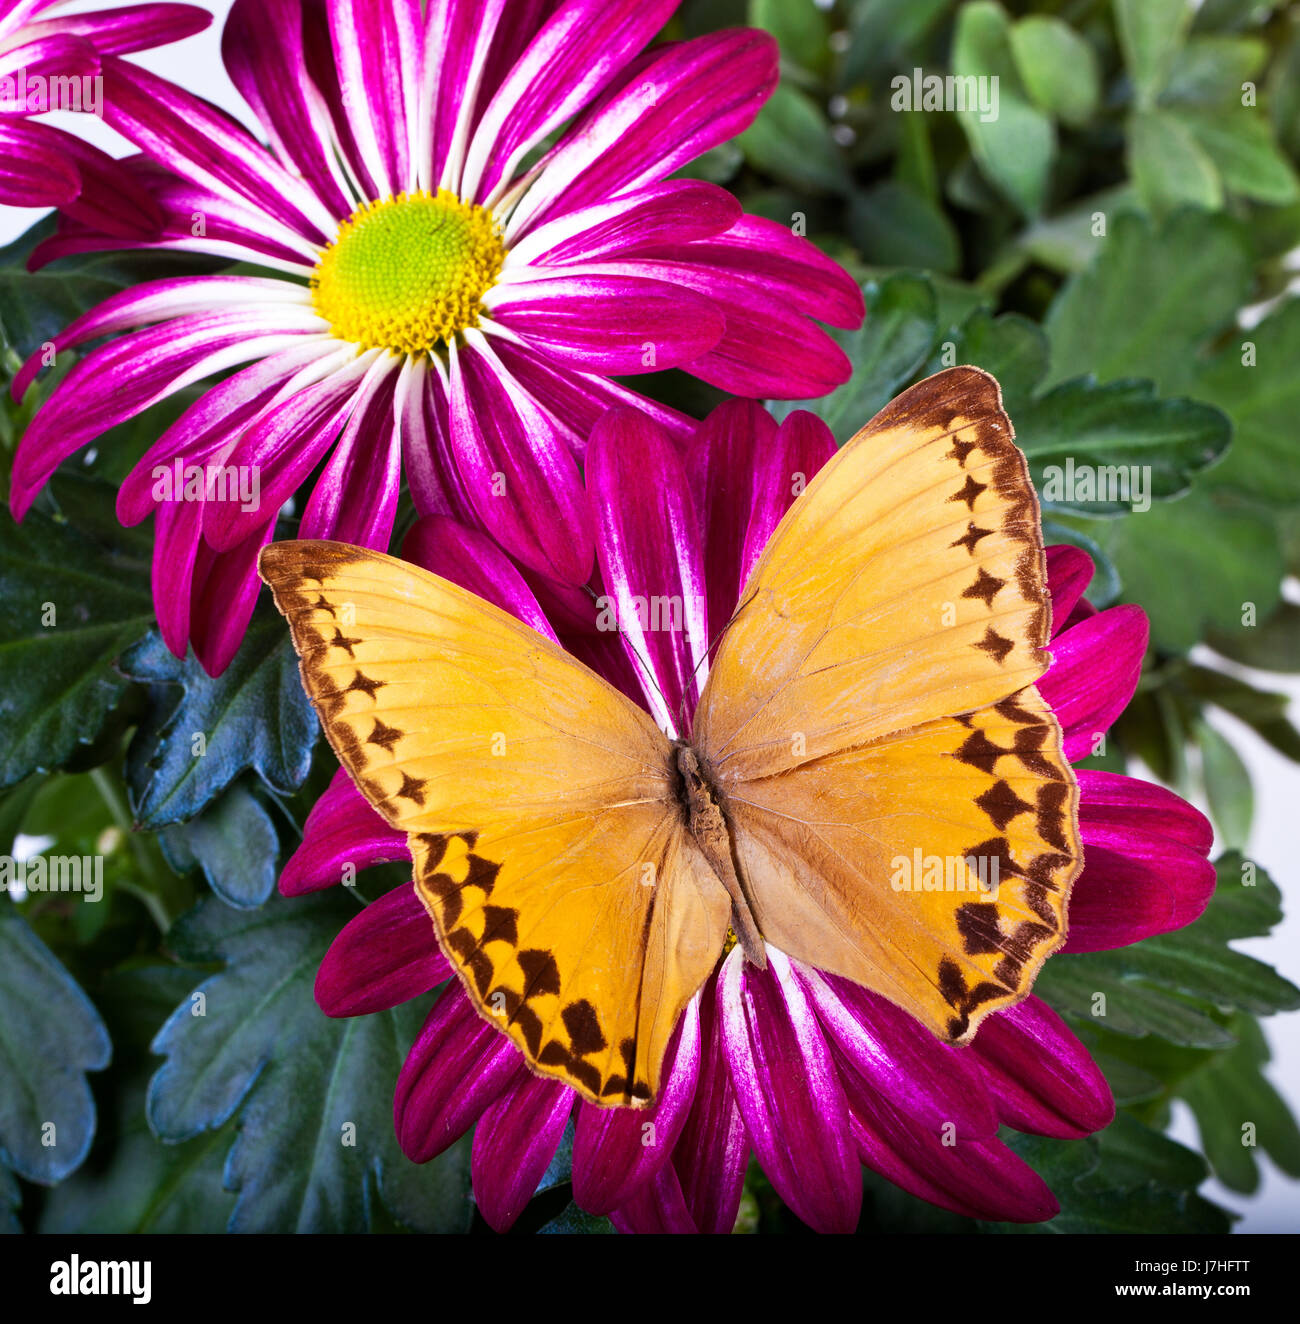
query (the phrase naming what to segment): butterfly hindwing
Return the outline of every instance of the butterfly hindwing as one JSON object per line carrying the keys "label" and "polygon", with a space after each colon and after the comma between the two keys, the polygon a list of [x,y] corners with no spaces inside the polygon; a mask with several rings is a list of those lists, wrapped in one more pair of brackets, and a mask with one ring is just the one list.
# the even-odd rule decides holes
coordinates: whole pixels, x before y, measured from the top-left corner
{"label": "butterfly hindwing", "polygon": [[946,1039],[965,1043],[985,1014],[1022,998],[1036,969],[1065,940],[1067,891],[1078,866],[1075,781],[1061,753],[1055,718],[1032,686],[995,705],[957,718],[946,717],[733,789],[727,803],[740,858],[764,936],[781,950],[883,993]]}
{"label": "butterfly hindwing", "polygon": [[[927,379],[890,404],[829,462],[790,509],[755,567],[723,637],[697,713],[693,736],[723,798],[759,926],[767,939],[790,955],[849,977],[894,1000],[945,1039],[965,1042],[987,1012],[1022,999],[1046,956],[1063,941],[1066,897],[1081,860],[1074,776],[1063,756],[1058,723],[1032,686],[1049,664],[1050,613],[1037,501],[994,380],[975,368],[956,368]],[[968,882],[965,867],[945,862],[997,858],[1000,872],[996,900],[973,886],[900,891],[892,885],[904,860],[924,889],[928,861],[940,860],[954,883]]]}
{"label": "butterfly hindwing", "polygon": [[392,825],[408,833],[418,890],[442,944],[478,1010],[516,1043],[536,1071],[558,1077],[598,1104],[642,1103],[656,1090],[662,1055],[682,1010],[710,972],[725,942],[730,899],[685,829],[674,795],[671,745],[645,713],[563,650],[514,618],[437,576],[385,555],[333,542],[273,543],[259,565],[291,627],[305,684],[330,741],[366,798]]}

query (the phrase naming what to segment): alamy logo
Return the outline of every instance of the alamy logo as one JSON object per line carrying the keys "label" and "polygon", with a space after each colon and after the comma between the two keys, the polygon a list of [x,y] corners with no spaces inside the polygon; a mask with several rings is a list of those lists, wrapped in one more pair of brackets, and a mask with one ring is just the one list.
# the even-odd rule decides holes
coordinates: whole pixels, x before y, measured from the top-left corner
{"label": "alamy logo", "polygon": [[680,595],[631,596],[621,611],[617,600],[607,594],[596,599],[597,614],[597,630],[628,633],[636,626],[642,632],[680,632],[683,628],[683,601]]}
{"label": "alamy logo", "polygon": [[949,856],[925,855],[918,846],[911,856],[899,855],[891,860],[891,888],[896,892],[979,892],[996,899],[998,889],[1000,861],[997,856]]}
{"label": "alamy logo", "polygon": [[39,114],[60,110],[88,113],[102,117],[102,75],[55,75],[29,74],[25,67],[0,77],[0,114]]}
{"label": "alamy logo", "polygon": [[1049,465],[1044,467],[1040,493],[1044,501],[1072,505],[1109,504],[1129,505],[1133,512],[1142,513],[1151,508],[1151,466],[1131,465],[1094,466],[1086,464],[1076,465],[1072,457],[1067,457],[1065,465]]}
{"label": "alamy logo", "polygon": [[243,513],[255,513],[260,507],[260,466],[240,465],[235,466],[187,464],[178,456],[171,465],[157,465],[152,471],[153,480],[152,497],[156,503],[190,502],[239,503]]}
{"label": "alamy logo", "polygon": [[105,1295],[130,1296],[134,1304],[148,1304],[151,1299],[151,1261],[82,1261],[76,1253],[67,1261],[55,1261],[51,1267],[50,1293],[54,1295]]}
{"label": "alamy logo", "polygon": [[896,75],[891,81],[891,109],[897,112],[937,111],[978,113],[982,123],[998,119],[999,97],[999,77],[995,75],[926,75],[918,66],[909,74]]}
{"label": "alamy logo", "polygon": [[89,902],[99,902],[103,894],[103,856],[49,856],[41,854],[25,860],[6,855],[0,856],[0,892],[10,891],[32,893],[78,892],[84,894]]}

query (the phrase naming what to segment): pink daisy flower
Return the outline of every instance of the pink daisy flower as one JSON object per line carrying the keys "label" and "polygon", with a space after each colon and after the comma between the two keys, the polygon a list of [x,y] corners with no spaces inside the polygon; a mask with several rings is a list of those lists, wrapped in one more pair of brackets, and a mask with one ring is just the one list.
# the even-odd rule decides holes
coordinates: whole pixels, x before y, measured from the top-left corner
{"label": "pink daisy flower", "polygon": [[63,0],[0,0],[0,205],[24,207],[61,207],[69,217],[121,239],[156,237],[164,216],[146,188],[123,173],[111,156],[71,135],[28,118],[52,110],[98,111],[100,56],[113,56],[163,45],[203,30],[212,21],[208,12],[190,5],[157,3],[104,11],[56,16],[52,11],[63,7]]}
{"label": "pink daisy flower", "polygon": [[[676,367],[735,395],[816,398],[849,377],[848,359],[813,319],[853,327],[864,315],[860,291],[838,266],[783,226],[745,215],[723,188],[670,175],[748,125],[777,82],[777,46],[765,33],[741,29],[648,49],[678,0],[430,0],[422,17],[420,0],[236,0],[223,38],[226,67],[266,131],[267,147],[215,108],[166,81],[112,57],[103,60],[105,120],[142,149],[131,168],[165,214],[160,238],[136,246],[210,254],[263,267],[269,274],[200,276],[151,282],[109,299],[72,324],[56,341],[57,351],[125,332],[75,365],[26,430],[13,468],[12,511],[20,518],[60,462],[95,437],[182,388],[247,365],[210,387],[150,449],[120,489],[118,517],[130,525],[156,512],[154,596],[165,642],[180,655],[190,641],[208,671],[221,671],[239,644],[259,590],[254,564],[283,504],[323,465],[303,509],[300,534],[387,547],[404,472],[420,514],[451,514],[486,531],[528,570],[567,585],[587,582],[596,544],[580,471],[585,439],[606,409],[635,402],[680,440],[694,428],[680,413],[645,401],[614,378]],[[73,216],[33,260],[122,245]],[[42,366],[37,355],[13,383],[20,396]]]}
{"label": "pink daisy flower", "polygon": [[[946,1045],[884,998],[788,958],[769,944],[765,972],[745,962],[739,947],[726,956],[684,1014],[669,1051],[659,1098],[646,1110],[594,1108],[556,1080],[533,1075],[510,1040],[479,1016],[456,978],[446,984],[406,1062],[396,1089],[395,1122],[401,1145],[416,1162],[433,1158],[473,1126],[472,1176],[477,1205],[493,1228],[506,1230],[528,1202],[573,1118],[573,1190],[579,1205],[629,1231],[730,1231],[751,1154],[797,1217],[819,1231],[849,1231],[860,1217],[863,1164],[922,1199],[971,1217],[1028,1222],[1052,1218],[1059,1206],[1043,1180],[996,1136],[1000,1125],[1054,1137],[1082,1137],[1109,1124],[1115,1109],[1103,1074],[1065,1023],[1036,996],[989,1017],[966,1049]],[[679,702],[688,714],[697,696],[694,661],[733,612],[744,580],[791,501],[792,474],[813,475],[836,450],[828,429],[809,413],[797,412],[779,426],[755,403],[732,401],[714,411],[682,448],[654,420],[624,408],[602,418],[591,437],[585,472],[595,518],[597,569],[592,590],[541,604],[512,562],[480,534],[438,516],[421,520],[405,541],[407,558],[464,585],[578,654],[672,729]],[[1070,895],[1068,953],[1110,949],[1181,927],[1201,914],[1214,887],[1209,821],[1170,791],[1124,776],[1081,769],[1079,820],[1087,862]],[[1037,686],[1060,720],[1067,759],[1082,760],[1127,704],[1139,677],[1147,640],[1146,616],[1134,605],[1098,611],[1082,599],[1093,565],[1076,547],[1052,547],[1046,555],[1054,621],[1053,664]],[[316,1000],[329,1016],[361,1015],[390,1008],[446,982],[452,973],[412,886],[399,886],[368,906],[341,931],[318,971]],[[408,857],[404,835],[387,827],[341,770],[308,817],[304,838],[281,877],[281,891],[293,896],[338,883],[346,870]],[[683,629],[640,631],[629,613],[620,613],[621,632],[595,628],[602,594],[616,601],[679,599]]]}

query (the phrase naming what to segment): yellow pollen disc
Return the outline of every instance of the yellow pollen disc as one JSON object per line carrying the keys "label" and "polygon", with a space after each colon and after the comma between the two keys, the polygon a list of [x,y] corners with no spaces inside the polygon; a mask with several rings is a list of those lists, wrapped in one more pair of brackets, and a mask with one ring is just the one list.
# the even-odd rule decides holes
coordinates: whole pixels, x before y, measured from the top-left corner
{"label": "yellow pollen disc", "polygon": [[367,348],[387,348],[407,354],[425,353],[478,322],[482,298],[496,282],[505,259],[505,247],[490,211],[461,201],[454,193],[440,189],[435,196],[423,190],[367,204],[342,223],[334,241],[323,251],[311,281],[313,305],[339,338]]}

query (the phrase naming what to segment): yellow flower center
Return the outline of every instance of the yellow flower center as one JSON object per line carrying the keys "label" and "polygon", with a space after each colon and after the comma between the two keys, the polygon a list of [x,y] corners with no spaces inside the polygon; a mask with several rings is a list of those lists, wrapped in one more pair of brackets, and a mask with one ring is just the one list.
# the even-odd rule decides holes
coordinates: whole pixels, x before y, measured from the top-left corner
{"label": "yellow flower center", "polygon": [[452,192],[440,189],[435,196],[423,190],[369,203],[343,222],[333,243],[323,251],[311,281],[313,305],[339,338],[370,348],[388,348],[407,354],[427,353],[479,321],[482,298],[497,281],[506,255],[498,226],[487,209],[463,202]]}

